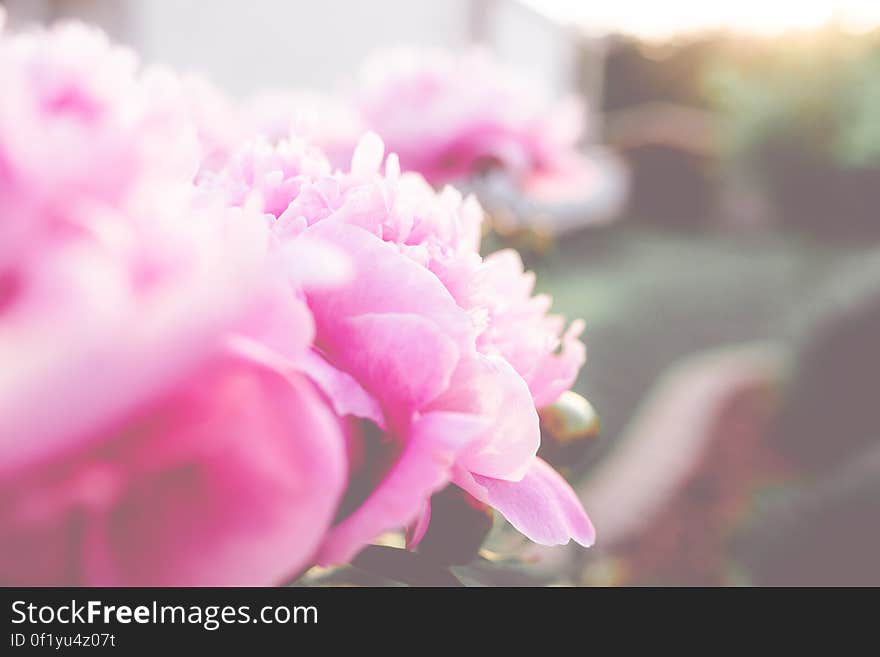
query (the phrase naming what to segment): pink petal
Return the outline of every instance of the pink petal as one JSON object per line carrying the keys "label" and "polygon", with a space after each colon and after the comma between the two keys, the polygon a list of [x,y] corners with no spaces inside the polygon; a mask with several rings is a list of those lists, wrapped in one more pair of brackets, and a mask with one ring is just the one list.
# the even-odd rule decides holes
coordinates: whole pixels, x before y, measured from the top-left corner
{"label": "pink petal", "polygon": [[424,505],[422,510],[418,515],[414,523],[411,524],[406,533],[406,548],[411,550],[416,548],[424,537],[430,524],[431,516],[431,502],[429,499]]}
{"label": "pink petal", "polygon": [[367,314],[341,321],[336,331],[337,339],[330,351],[334,362],[340,363],[378,399],[391,419],[406,421],[412,412],[423,407],[447,388],[459,358],[458,347],[430,321],[417,315],[387,314]]}
{"label": "pink petal", "polygon": [[528,383],[533,395],[536,407],[541,408],[554,402],[564,392],[572,387],[582,366],[586,359],[586,348],[579,338],[585,327],[583,320],[576,320],[570,325],[561,338],[561,348],[558,353],[547,354],[538,364],[535,370],[528,378]]}
{"label": "pink petal", "polygon": [[352,174],[356,176],[364,176],[377,173],[379,171],[384,155],[384,145],[381,139],[376,133],[368,132],[359,140],[352,157],[351,168]]}
{"label": "pink petal", "polygon": [[595,531],[574,490],[553,468],[540,458],[535,458],[524,478],[517,482],[504,481],[469,473],[458,467],[453,480],[473,496],[496,509],[518,530],[534,542],[544,545],[560,545],[568,543],[571,538],[587,548],[595,542]]}
{"label": "pink petal", "polygon": [[335,412],[342,417],[349,415],[364,419],[369,419],[381,428],[386,429],[385,421],[381,408],[375,398],[368,393],[358,382],[355,378],[345,372],[334,367],[327,362],[325,358],[313,350],[309,350],[300,364],[300,368],[318,387],[327,397],[333,406]]}
{"label": "pink petal", "polygon": [[516,481],[524,476],[540,445],[539,420],[527,385],[505,360],[498,357],[476,354],[460,362],[446,392],[431,404],[431,409],[462,412],[479,415],[489,422],[488,429],[464,449],[457,464],[467,470],[487,476]]}
{"label": "pink petal", "polygon": [[304,378],[287,378],[271,370],[236,359],[218,365],[122,423],[108,429],[94,449],[1,482],[0,538],[5,554],[0,563],[1,579],[29,584],[129,585],[275,585],[309,564],[335,512],[345,481],[344,443],[336,421]]}
{"label": "pink petal", "polygon": [[335,287],[343,283],[350,278],[351,273],[347,260],[339,250],[322,243],[318,240],[291,240],[282,246],[284,264],[292,281],[305,289],[313,288]]}
{"label": "pink petal", "polygon": [[273,287],[274,294],[250,314],[237,332],[260,343],[291,363],[299,362],[305,355],[314,337],[314,324],[309,309],[303,301],[295,297],[286,282],[280,280]]}
{"label": "pink petal", "polygon": [[356,511],[331,530],[319,553],[318,562],[325,565],[348,562],[368,543],[385,531],[403,528],[414,520],[434,492],[438,491],[449,482],[451,468],[459,451],[473,436],[484,428],[484,424],[479,418],[455,413],[434,412],[423,415],[413,423],[403,453],[382,482]]}
{"label": "pink petal", "polygon": [[[55,456],[62,449],[75,449],[93,426],[132,411],[135,405],[198,368],[215,347],[222,332],[238,328],[251,307],[263,303],[251,271],[243,271],[218,251],[208,265],[199,260],[204,254],[194,254],[173,285],[161,283],[136,293],[126,284],[128,263],[117,255],[88,245],[46,258],[31,275],[21,312],[4,314],[0,332],[0,474],[34,461]],[[310,323],[297,314],[290,343],[302,351],[310,335]]]}
{"label": "pink petal", "polygon": [[343,318],[369,313],[404,313],[422,316],[437,325],[441,332],[451,337],[460,348],[472,347],[475,342],[474,329],[467,314],[462,310],[435,275],[399,252],[396,248],[359,227],[327,220],[310,227],[305,234],[317,237],[339,248],[349,261],[352,275],[348,282],[334,289],[307,293],[308,301],[318,325],[319,337]]}

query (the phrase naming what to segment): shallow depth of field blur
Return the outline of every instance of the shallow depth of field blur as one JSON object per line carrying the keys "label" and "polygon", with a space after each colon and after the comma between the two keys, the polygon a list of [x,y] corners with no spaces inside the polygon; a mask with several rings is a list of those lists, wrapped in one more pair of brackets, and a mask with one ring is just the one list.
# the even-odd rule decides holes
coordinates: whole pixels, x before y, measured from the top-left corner
{"label": "shallow depth of field blur", "polygon": [[602,422],[601,437],[572,445],[544,444],[544,456],[570,475],[598,531],[597,547],[540,548],[520,540],[498,522],[480,563],[458,573],[485,583],[605,585],[880,584],[880,432],[876,418],[880,390],[880,5],[870,0],[722,3],[619,1],[610,6],[576,0],[371,0],[260,0],[252,1],[5,0],[12,27],[73,16],[99,25],[151,61],[204,73],[235,97],[286,86],[331,91],[344,85],[366,54],[402,42],[460,48],[474,41],[486,43],[503,62],[554,93],[580,92],[589,103],[586,150],[594,154],[595,190],[581,203],[536,206],[501,200],[495,210],[486,250],[513,245],[537,274],[538,288],[553,295],[555,312],[585,319],[588,359],[575,389],[595,405]]}

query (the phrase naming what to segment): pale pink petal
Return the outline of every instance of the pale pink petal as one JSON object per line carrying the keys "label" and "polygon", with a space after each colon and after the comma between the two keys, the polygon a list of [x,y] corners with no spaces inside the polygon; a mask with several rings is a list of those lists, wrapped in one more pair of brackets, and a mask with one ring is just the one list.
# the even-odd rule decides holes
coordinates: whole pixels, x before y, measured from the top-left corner
{"label": "pale pink petal", "polygon": [[329,245],[323,244],[318,240],[294,240],[282,245],[282,259],[290,279],[304,289],[314,289],[340,286],[351,277],[351,270],[348,262],[343,253]]}
{"label": "pale pink petal", "polygon": [[469,473],[457,467],[453,481],[473,496],[496,509],[518,530],[534,542],[545,545],[560,545],[568,543],[571,538],[587,548],[595,542],[595,531],[574,490],[553,468],[540,458],[535,458],[524,478],[517,482],[504,481]]}
{"label": "pale pink petal", "polygon": [[356,176],[365,176],[379,172],[384,155],[384,144],[378,135],[372,132],[369,132],[360,139],[352,157],[351,168],[351,173]]}
{"label": "pale pink petal", "polygon": [[501,479],[518,480],[524,476],[540,445],[540,434],[538,417],[528,388],[523,380],[503,358],[475,354],[460,361],[447,391],[430,405],[431,409],[463,412],[483,416],[489,423],[488,429],[469,444],[462,452],[457,464],[470,471]]}
{"label": "pale pink petal", "polygon": [[551,403],[563,392],[571,387],[586,357],[585,347],[578,338],[584,327],[583,321],[574,321],[566,331],[563,317],[547,314],[553,299],[546,295],[532,295],[535,279],[534,273],[525,271],[519,254],[509,249],[491,254],[480,263],[466,267],[462,261],[456,268],[447,266],[440,274],[463,306],[480,315],[478,347],[483,353],[497,353],[504,357],[526,381],[538,408]]}
{"label": "pale pink petal", "polygon": [[237,332],[254,340],[275,351],[277,355],[286,359],[292,364],[300,361],[305,355],[314,337],[314,324],[309,309],[303,301],[295,297],[285,281],[279,280],[275,286],[274,294],[249,315]]}
{"label": "pale pink petal", "polygon": [[561,338],[561,347],[557,353],[549,353],[540,361],[536,368],[528,379],[529,387],[533,395],[535,404],[539,409],[552,403],[564,392],[572,387],[582,366],[586,359],[586,349],[579,337],[585,326],[583,320],[575,320],[568,328]]}
{"label": "pale pink petal", "polygon": [[333,222],[345,223],[360,227],[380,238],[384,237],[384,225],[389,213],[388,200],[382,187],[377,184],[370,184],[356,186],[348,190],[342,203],[330,216]]}

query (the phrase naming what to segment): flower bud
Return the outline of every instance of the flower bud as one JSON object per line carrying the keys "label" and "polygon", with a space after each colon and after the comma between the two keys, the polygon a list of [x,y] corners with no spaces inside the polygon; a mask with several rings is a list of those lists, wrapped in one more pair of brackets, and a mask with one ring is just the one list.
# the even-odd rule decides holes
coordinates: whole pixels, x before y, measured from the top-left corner
{"label": "flower bud", "polygon": [[572,391],[566,391],[552,404],[540,410],[541,441],[540,456],[556,467],[570,466],[580,460],[599,436],[600,428],[599,418],[591,404],[582,396]]}

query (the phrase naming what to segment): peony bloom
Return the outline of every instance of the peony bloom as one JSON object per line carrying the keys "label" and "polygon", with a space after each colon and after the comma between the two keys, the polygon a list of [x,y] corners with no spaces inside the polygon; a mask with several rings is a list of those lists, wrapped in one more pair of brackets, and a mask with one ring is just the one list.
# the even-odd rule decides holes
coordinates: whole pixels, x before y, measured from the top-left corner
{"label": "peony bloom", "polygon": [[537,413],[571,386],[585,358],[579,321],[569,326],[548,313],[549,298],[533,295],[533,278],[513,251],[480,257],[481,208],[449,187],[438,193],[420,174],[406,173],[373,133],[361,139],[344,170],[309,140],[270,134],[236,146],[259,113],[235,109],[202,83],[155,71],[138,74],[135,57],[84,26],[63,25],[51,31],[0,37],[0,217],[0,548],[0,581],[19,584],[163,585],[276,584],[313,563],[345,563],[385,530],[408,528],[414,545],[430,525],[430,496],[452,483],[501,513],[524,534],[542,544],[593,543],[593,529],[574,492],[537,454],[540,438]]}
{"label": "peony bloom", "polygon": [[400,173],[397,157],[390,154],[382,172],[384,152],[381,140],[372,134],[361,139],[347,171],[330,173],[329,162],[302,141],[252,142],[204,187],[212,194],[221,193],[231,205],[262,208],[280,244],[328,243],[345,254],[353,273],[345,283],[331,288],[306,290],[305,299],[315,319],[315,343],[300,367],[328,398],[347,431],[350,477],[344,500],[318,555],[322,563],[346,562],[383,531],[415,525],[414,543],[427,526],[430,496],[452,481],[480,500],[499,510],[515,527],[537,542],[552,545],[573,539],[587,546],[593,542],[593,528],[570,486],[536,455],[540,441],[537,408],[550,403],[571,385],[585,357],[578,322],[564,332],[561,319],[546,315],[549,299],[531,296],[533,279],[512,251],[482,259],[478,252],[482,213],[476,202],[449,188],[438,194],[419,174]]}
{"label": "peony bloom", "polygon": [[446,183],[469,183],[484,173],[497,171],[526,193],[545,198],[583,193],[582,188],[591,186],[593,175],[590,164],[576,149],[585,124],[583,106],[579,98],[569,97],[555,102],[544,96],[539,88],[497,64],[486,51],[476,48],[456,54],[432,49],[396,48],[375,55],[367,61],[356,86],[352,103],[358,108],[365,126],[379,134],[391,152],[397,153],[404,169],[418,172],[435,185]]}
{"label": "peony bloom", "polygon": [[306,357],[315,329],[301,290],[320,281],[299,277],[303,265],[295,253],[284,251],[286,262],[279,264],[273,237],[258,215],[193,198],[192,180],[201,158],[195,133],[165,77],[138,77],[132,54],[109,45],[102,34],[74,24],[20,36],[0,35],[0,217],[0,548],[0,580],[11,585],[217,585],[278,583],[311,563],[337,508],[346,481],[343,429],[312,383],[289,366]]}
{"label": "peony bloom", "polygon": [[259,96],[249,103],[245,113],[252,130],[273,143],[294,135],[322,149],[334,167],[346,168],[360,137],[368,130],[378,134],[391,152],[397,153],[402,170],[418,172],[436,188],[448,183],[471,188],[486,174],[494,174],[492,188],[517,189],[534,202],[578,202],[593,194],[599,178],[595,163],[577,148],[585,127],[583,100],[573,96],[554,101],[542,94],[540,88],[499,65],[486,50],[474,48],[457,54],[436,49],[396,48],[371,55],[350,88],[334,97],[312,92],[273,92]]}

